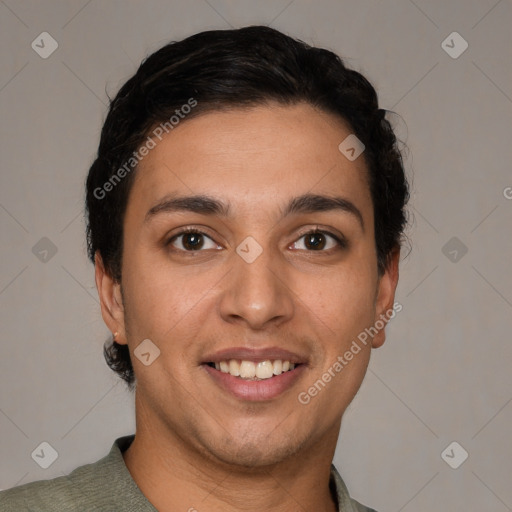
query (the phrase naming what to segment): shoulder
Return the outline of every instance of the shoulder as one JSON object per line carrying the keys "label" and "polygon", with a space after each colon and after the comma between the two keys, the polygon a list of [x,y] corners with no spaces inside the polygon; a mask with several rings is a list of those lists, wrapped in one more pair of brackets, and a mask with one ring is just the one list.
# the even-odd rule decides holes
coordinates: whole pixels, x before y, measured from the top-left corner
{"label": "shoulder", "polygon": [[[91,507],[91,497],[94,496],[94,502],[97,502],[98,492],[91,493],[95,484],[96,479],[94,473],[96,463],[83,466],[76,469],[69,475],[47,480],[33,482],[0,492],[0,511],[5,512],[40,512],[54,510],[69,512],[74,512],[80,510],[86,510],[82,507]],[[93,511],[101,510],[94,507],[85,509]]]}
{"label": "shoulder", "polygon": [[83,499],[79,499],[81,492],[80,488],[72,481],[68,477],[64,476],[49,480],[33,482],[0,492],[0,510],[3,512],[38,512],[54,510],[65,511],[76,511],[78,503],[83,502]]}
{"label": "shoulder", "polygon": [[[125,497],[129,500],[131,494],[135,494],[137,499],[142,499],[142,495],[137,490],[124,464],[119,446],[129,441],[129,436],[116,440],[109,454],[96,462],[78,467],[68,475],[48,480],[33,482],[0,492],[0,512],[45,512],[49,511],[70,512],[117,512],[123,508],[119,506],[119,501]],[[132,510],[144,510],[142,508]]]}

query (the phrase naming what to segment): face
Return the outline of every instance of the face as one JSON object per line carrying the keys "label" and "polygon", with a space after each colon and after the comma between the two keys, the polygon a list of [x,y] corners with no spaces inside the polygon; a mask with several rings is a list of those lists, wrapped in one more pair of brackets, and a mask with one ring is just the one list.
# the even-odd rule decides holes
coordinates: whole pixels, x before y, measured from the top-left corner
{"label": "face", "polygon": [[[97,274],[104,318],[112,331],[119,331],[118,342],[128,343],[137,379],[137,415],[155,435],[179,438],[182,445],[217,461],[251,467],[277,463],[299,453],[316,450],[327,439],[336,443],[341,416],[361,385],[372,349],[384,341],[383,330],[340,368],[334,364],[346,353],[361,332],[373,325],[392,306],[397,277],[395,257],[386,273],[378,275],[372,205],[364,156],[350,162],[337,147],[352,131],[338,119],[304,104],[292,106],[263,106],[245,110],[209,113],[184,122],[163,138],[139,165],[125,215],[121,286],[111,281],[98,262]],[[149,361],[159,349],[160,355],[147,366],[133,354],[142,341],[149,339]],[[320,378],[323,382],[313,394],[304,395]]]}

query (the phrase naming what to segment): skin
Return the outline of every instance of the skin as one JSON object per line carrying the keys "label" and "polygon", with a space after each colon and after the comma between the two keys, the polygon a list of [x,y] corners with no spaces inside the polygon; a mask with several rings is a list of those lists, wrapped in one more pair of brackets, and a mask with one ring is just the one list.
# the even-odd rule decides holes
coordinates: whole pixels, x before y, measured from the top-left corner
{"label": "skin", "polygon": [[[372,204],[363,155],[351,163],[337,147],[352,132],[344,122],[305,103],[287,107],[272,104],[244,110],[208,113],[181,123],[142,160],[130,195],[124,223],[122,282],[118,284],[106,273],[99,253],[96,257],[96,282],[100,297],[103,318],[118,342],[129,346],[136,375],[136,438],[123,457],[133,479],[158,511],[283,511],[310,510],[330,512],[337,510],[327,484],[343,414],[362,383],[372,350],[385,342],[384,328],[306,406],[298,403],[297,394],[308,389],[347,350],[359,334],[392,308],[398,277],[398,248],[392,255],[385,274],[378,274]],[[307,366],[300,379],[279,397],[268,401],[250,402],[236,398],[218,387],[200,364],[207,353],[238,346],[251,347],[281,347],[307,356]],[[146,213],[167,194],[206,194],[230,204],[230,217],[185,212],[164,212],[145,221]],[[355,205],[362,215],[365,229],[354,214],[337,210],[281,216],[281,211],[291,198],[307,193],[341,196]],[[162,352],[150,366],[144,366],[132,353],[142,340],[149,338]],[[261,255],[250,265],[236,253],[236,247],[249,235],[264,249]],[[349,245],[343,249],[328,235],[314,239],[322,248],[308,246],[304,233],[317,227],[345,237]],[[186,225],[207,232],[202,249],[193,251],[188,235],[170,240]]]}

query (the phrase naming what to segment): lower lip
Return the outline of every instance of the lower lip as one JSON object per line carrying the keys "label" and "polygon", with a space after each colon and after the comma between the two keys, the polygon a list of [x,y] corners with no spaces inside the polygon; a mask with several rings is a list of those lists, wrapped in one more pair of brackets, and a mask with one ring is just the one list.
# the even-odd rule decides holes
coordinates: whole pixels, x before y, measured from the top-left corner
{"label": "lower lip", "polygon": [[270,378],[257,381],[242,379],[222,372],[205,364],[202,365],[210,376],[219,386],[233,395],[237,398],[249,401],[264,401],[276,398],[294,385],[302,374],[305,368],[304,364],[298,365],[294,370],[290,370],[276,376]]}

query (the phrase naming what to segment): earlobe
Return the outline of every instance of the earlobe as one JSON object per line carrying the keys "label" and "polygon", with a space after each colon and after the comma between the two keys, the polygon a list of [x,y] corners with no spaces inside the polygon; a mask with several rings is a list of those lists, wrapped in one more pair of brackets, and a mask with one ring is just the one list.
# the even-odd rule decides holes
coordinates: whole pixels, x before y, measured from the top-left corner
{"label": "earlobe", "polygon": [[100,301],[101,310],[102,316],[107,326],[113,333],[117,333],[115,337],[115,341],[120,344],[126,344],[124,333],[124,308],[121,290],[121,284],[114,280],[106,270],[100,253],[96,250],[95,259],[95,279]]}
{"label": "earlobe", "polygon": [[376,314],[374,322],[375,327],[379,330],[372,340],[372,348],[378,348],[384,344],[386,338],[385,329],[386,324],[394,315],[394,301],[396,288],[398,283],[399,273],[399,268],[400,248],[398,247],[391,252],[385,271],[380,278],[378,287],[378,291],[376,303]]}

